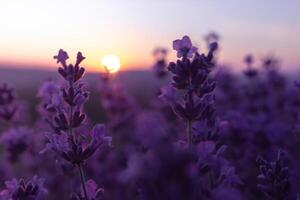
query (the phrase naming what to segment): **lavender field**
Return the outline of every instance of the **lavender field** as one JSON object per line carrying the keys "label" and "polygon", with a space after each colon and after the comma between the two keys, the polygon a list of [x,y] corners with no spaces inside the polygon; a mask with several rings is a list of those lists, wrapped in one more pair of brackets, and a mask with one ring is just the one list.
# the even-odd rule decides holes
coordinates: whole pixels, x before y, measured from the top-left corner
{"label": "lavender field", "polygon": [[[36,83],[25,87],[25,81],[21,79],[2,84],[0,89],[1,143],[1,164],[0,169],[1,187],[0,200],[68,199],[77,200],[115,199],[119,200],[166,199],[213,199],[217,200],[226,199],[298,199],[299,169],[299,117],[300,102],[299,83],[290,76],[280,73],[280,66],[274,57],[266,57],[262,62],[256,63],[251,55],[245,56],[244,70],[239,73],[233,73],[227,68],[220,66],[214,56],[218,50],[217,38],[210,42],[206,53],[199,52],[188,36],[173,41],[172,45],[178,59],[170,62],[166,60],[167,50],[159,48],[154,52],[155,60],[152,72],[138,72],[134,75],[117,75],[106,72],[85,77],[84,58],[82,53],[78,52],[75,63],[69,63],[69,54],[61,48],[54,58],[57,63],[57,72],[36,72]],[[6,79],[17,75],[14,71],[4,70]],[[21,89],[11,87],[14,81]]]}
{"label": "lavender field", "polygon": [[300,200],[300,29],[299,0],[282,1],[278,0],[230,0],[226,1],[188,0],[141,1],[137,0],[63,0],[40,1],[36,0],[2,0],[0,9],[0,200]]}

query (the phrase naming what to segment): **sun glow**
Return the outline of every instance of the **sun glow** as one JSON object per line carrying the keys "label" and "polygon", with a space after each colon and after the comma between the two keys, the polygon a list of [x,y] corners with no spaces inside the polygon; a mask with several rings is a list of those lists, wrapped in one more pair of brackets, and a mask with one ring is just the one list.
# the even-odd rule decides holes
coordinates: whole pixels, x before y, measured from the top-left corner
{"label": "sun glow", "polygon": [[102,62],[102,64],[109,73],[114,73],[120,70],[121,64],[119,57],[118,57],[114,55],[108,55],[103,58],[101,64]]}

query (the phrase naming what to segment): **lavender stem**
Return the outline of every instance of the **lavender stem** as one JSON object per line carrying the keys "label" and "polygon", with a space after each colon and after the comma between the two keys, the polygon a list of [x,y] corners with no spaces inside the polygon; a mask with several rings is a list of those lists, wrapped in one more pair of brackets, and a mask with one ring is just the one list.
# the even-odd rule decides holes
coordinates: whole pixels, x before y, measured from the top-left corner
{"label": "lavender stem", "polygon": [[192,121],[188,120],[187,123],[187,135],[188,145],[190,149],[192,146]]}
{"label": "lavender stem", "polygon": [[84,194],[86,200],[90,200],[88,198],[88,196],[85,184],[85,177],[83,168],[82,164],[78,164],[78,167],[79,169],[81,182]]}

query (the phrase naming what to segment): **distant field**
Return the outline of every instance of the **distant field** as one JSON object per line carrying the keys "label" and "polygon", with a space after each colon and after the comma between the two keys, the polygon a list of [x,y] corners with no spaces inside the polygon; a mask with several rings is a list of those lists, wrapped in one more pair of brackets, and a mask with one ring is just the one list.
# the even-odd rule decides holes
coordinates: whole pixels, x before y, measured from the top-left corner
{"label": "distant field", "polygon": [[[7,83],[15,88],[17,93],[18,99],[27,102],[29,105],[29,109],[31,112],[33,117],[35,117],[35,107],[38,102],[38,98],[35,98],[38,89],[44,81],[49,80],[59,80],[60,78],[56,71],[32,69],[12,69],[2,68],[0,71],[0,84]],[[134,97],[138,104],[144,107],[148,106],[151,99],[155,94],[163,83],[153,76],[152,71],[148,71],[128,71],[119,73],[115,78],[115,82],[118,82],[130,95]],[[85,77],[84,76],[84,81],[88,83],[88,88],[91,93],[90,96],[90,100],[86,106],[87,111],[92,119],[98,118],[102,116],[101,112],[95,112],[95,110],[101,111],[101,106],[100,106],[98,89],[100,85],[99,84],[100,74],[92,73],[87,73]]]}

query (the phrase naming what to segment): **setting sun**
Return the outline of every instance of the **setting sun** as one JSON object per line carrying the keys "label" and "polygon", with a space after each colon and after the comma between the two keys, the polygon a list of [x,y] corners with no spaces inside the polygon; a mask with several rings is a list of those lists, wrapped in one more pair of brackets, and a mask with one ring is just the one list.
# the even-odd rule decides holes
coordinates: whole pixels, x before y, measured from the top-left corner
{"label": "setting sun", "polygon": [[102,64],[109,73],[114,73],[118,71],[119,71],[121,64],[119,57],[118,57],[114,55],[108,55],[103,58],[101,64],[102,62]]}

